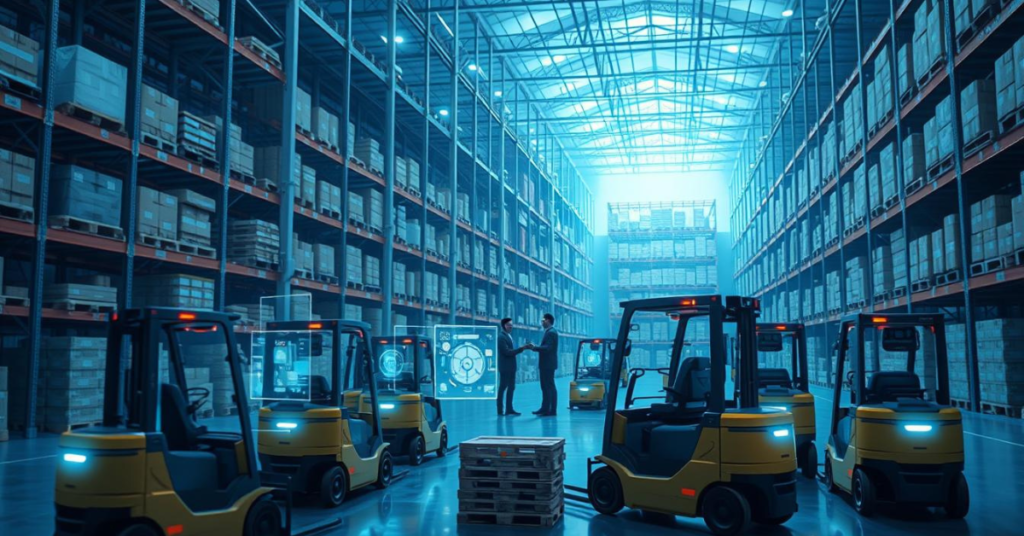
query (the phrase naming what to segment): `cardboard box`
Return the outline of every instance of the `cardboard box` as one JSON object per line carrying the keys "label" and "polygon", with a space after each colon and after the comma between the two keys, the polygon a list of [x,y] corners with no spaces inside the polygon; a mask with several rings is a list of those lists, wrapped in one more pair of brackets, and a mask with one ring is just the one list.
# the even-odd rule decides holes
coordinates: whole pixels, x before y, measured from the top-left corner
{"label": "cardboard box", "polygon": [[0,149],[0,201],[30,208],[34,207],[35,162],[35,158],[4,149]]}
{"label": "cardboard box", "polygon": [[997,226],[997,242],[998,240],[997,251],[999,256],[1006,256],[1011,255],[1015,252],[1014,245],[1014,240],[1013,223],[1007,223]]}
{"label": "cardboard box", "polygon": [[943,220],[943,242],[942,249],[944,252],[944,263],[946,271],[957,271],[961,269],[961,246],[959,222],[959,216],[956,212],[946,216]]}
{"label": "cardboard box", "polygon": [[983,248],[984,256],[983,260],[993,259],[999,256],[999,233],[997,228],[990,228],[984,230],[982,234],[983,242]]}
{"label": "cardboard box", "polygon": [[123,125],[125,121],[127,69],[82,46],[75,45],[58,48],[55,60],[55,75],[53,91],[54,103],[58,106],[69,104]]}
{"label": "cardboard box", "polygon": [[926,168],[925,161],[925,140],[923,134],[913,133],[904,138],[902,148],[903,170],[903,177],[904,185],[909,185],[916,180],[924,177]]}
{"label": "cardboard box", "polygon": [[[141,104],[140,129],[142,133],[172,144],[177,144],[178,116],[178,101],[148,85],[143,84]],[[143,136],[143,141],[147,140]]]}
{"label": "cardboard box", "polygon": [[931,233],[931,267],[934,274],[938,275],[946,273],[945,258],[945,247],[943,235],[943,230],[941,228]]}
{"label": "cardboard box", "polygon": [[313,246],[314,256],[314,267],[316,275],[335,276],[335,248],[324,244],[316,244]]}
{"label": "cardboard box", "polygon": [[5,26],[0,26],[0,71],[4,76],[15,79],[32,87],[39,88],[39,82],[38,75],[41,58],[39,54],[39,46],[38,42]]}
{"label": "cardboard box", "polygon": [[996,95],[995,83],[988,79],[981,79],[973,82],[965,87],[961,93],[961,112],[963,127],[963,141],[965,146],[983,134],[990,132],[994,135],[998,133],[997,124]]}
{"label": "cardboard box", "polygon": [[1011,207],[1013,228],[1014,240],[1014,249],[1019,250],[1024,249],[1024,195],[1014,197],[1011,201]]}
{"label": "cardboard box", "polygon": [[1002,119],[1017,109],[1016,74],[1018,68],[1014,48],[1011,48],[998,57],[994,65],[994,80],[996,95],[996,108],[998,119]]}
{"label": "cardboard box", "polygon": [[[263,118],[281,121],[283,118],[284,93],[282,84],[271,84],[254,88],[251,95],[254,111]],[[313,133],[312,116],[312,103],[310,94],[298,87],[294,101],[294,111],[297,130]]]}
{"label": "cardboard box", "polygon": [[122,180],[79,166],[73,165],[57,165],[52,167],[50,199],[50,213],[55,216],[69,216],[79,219],[116,227],[120,227]]}

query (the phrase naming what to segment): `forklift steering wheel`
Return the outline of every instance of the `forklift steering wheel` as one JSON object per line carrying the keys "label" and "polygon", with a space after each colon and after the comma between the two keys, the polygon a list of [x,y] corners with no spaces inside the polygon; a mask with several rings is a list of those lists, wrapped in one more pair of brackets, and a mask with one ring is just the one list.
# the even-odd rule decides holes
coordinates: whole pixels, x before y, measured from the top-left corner
{"label": "forklift steering wheel", "polygon": [[198,411],[207,401],[211,393],[210,389],[202,387],[194,387],[187,390],[187,396],[190,401],[194,397],[196,397],[195,401],[190,402],[187,408],[187,414],[191,416],[195,415]]}
{"label": "forklift steering wheel", "polygon": [[854,371],[850,370],[851,371],[847,371],[845,382],[845,386],[848,387],[852,387],[854,378]]}

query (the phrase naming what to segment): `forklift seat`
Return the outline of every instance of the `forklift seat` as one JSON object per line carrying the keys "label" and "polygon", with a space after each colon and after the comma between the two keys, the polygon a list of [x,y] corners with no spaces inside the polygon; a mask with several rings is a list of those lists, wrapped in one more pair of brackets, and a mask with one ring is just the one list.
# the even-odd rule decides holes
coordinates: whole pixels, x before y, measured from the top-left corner
{"label": "forklift seat", "polygon": [[707,398],[710,393],[710,357],[688,357],[682,362],[673,387],[674,392],[669,393],[670,403],[652,404],[651,411],[653,415],[666,420],[686,420],[696,418],[703,414],[707,406]]}
{"label": "forklift seat", "polygon": [[762,388],[774,386],[788,389],[792,388],[792,381],[788,370],[781,368],[769,368],[767,369],[759,369],[758,372],[759,387]]}
{"label": "forklift seat", "polygon": [[914,373],[903,371],[881,371],[873,374],[863,400],[865,404],[875,404],[887,402],[898,402],[900,398],[921,398],[923,394],[918,376]]}
{"label": "forklift seat", "polygon": [[319,375],[315,375],[310,378],[311,382],[310,387],[310,396],[311,402],[321,404],[327,403],[329,401],[331,390],[330,385],[326,377]]}
{"label": "forklift seat", "polygon": [[197,425],[193,419],[189,416],[187,410],[188,404],[179,387],[173,384],[163,383],[161,387],[161,431],[163,432],[168,449],[172,451],[192,451],[199,450],[199,437],[207,432],[206,427]]}

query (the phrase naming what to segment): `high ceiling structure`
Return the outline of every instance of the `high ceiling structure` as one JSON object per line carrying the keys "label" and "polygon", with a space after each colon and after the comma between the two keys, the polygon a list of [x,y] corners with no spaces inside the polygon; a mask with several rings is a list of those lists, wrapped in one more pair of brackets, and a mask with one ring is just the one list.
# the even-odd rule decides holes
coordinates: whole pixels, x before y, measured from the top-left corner
{"label": "high ceiling structure", "polygon": [[[799,34],[790,25],[795,8],[793,0],[669,1],[632,0],[463,0],[459,4],[463,25],[459,33],[471,36],[474,28],[482,28],[492,48],[486,53],[503,64],[503,87],[514,86],[540,111],[537,120],[550,128],[580,170],[590,170],[590,174],[668,173],[731,169],[758,100],[771,83],[771,70],[780,66],[779,42]],[[452,9],[432,5],[440,13]],[[477,76],[488,76],[481,67]]]}

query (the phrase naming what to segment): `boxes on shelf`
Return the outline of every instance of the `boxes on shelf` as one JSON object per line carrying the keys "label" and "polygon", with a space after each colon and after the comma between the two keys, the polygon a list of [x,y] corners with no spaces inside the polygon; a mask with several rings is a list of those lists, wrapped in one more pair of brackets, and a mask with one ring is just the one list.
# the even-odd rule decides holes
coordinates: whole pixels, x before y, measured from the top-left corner
{"label": "boxes on shelf", "polygon": [[[1022,76],[1023,67],[1018,64],[1022,58],[1017,57],[1021,50],[1017,43],[996,59],[994,67],[994,87],[996,94],[996,105],[997,119],[1001,122],[1011,114],[1015,113],[1022,102],[1018,93],[1018,81]],[[1023,42],[1024,38],[1021,38],[1018,43]],[[1017,123],[1013,120],[1012,124]]]}
{"label": "boxes on shelf", "polygon": [[85,112],[113,123],[117,130],[123,129],[125,121],[127,82],[127,69],[120,65],[82,46],[74,45],[58,48],[54,59],[55,67],[53,91],[53,100],[56,108],[71,106],[79,113]]}
{"label": "boxes on shelf", "polygon": [[233,262],[254,267],[276,269],[279,259],[279,250],[280,246],[279,229],[276,224],[257,219],[247,220],[239,220],[231,219],[228,224],[228,244],[227,259]]}
{"label": "boxes on shelf", "polygon": [[924,235],[910,241],[909,251],[910,267],[910,282],[914,284],[930,282],[933,275],[932,258],[932,240],[931,233],[926,232]]}
{"label": "boxes on shelf", "polygon": [[339,148],[339,120],[337,115],[331,113],[322,106],[314,107],[311,114],[312,122],[312,131],[317,140],[333,148]]}
{"label": "boxes on shelf", "polygon": [[[1012,245],[1012,232],[1013,216],[1010,197],[1006,195],[997,194],[988,197],[971,205],[970,209],[971,249],[971,265],[1000,257],[999,236],[999,228],[1005,225],[1009,225]],[[975,273],[975,269],[972,265],[972,275],[978,275],[986,271]]]}
{"label": "boxes on shelf", "polygon": [[318,180],[317,185],[316,205],[318,212],[326,214],[337,214],[339,218],[341,214],[341,189],[325,180]]}
{"label": "boxes on shelf", "polygon": [[297,234],[293,234],[293,241],[292,256],[297,276],[309,279],[313,279],[313,271],[315,262],[312,244],[301,241]]}
{"label": "boxes on shelf", "polygon": [[948,272],[960,272],[962,267],[961,264],[962,255],[960,235],[959,216],[956,212],[944,217],[942,231],[943,239],[940,246],[943,258],[944,271]]}
{"label": "boxes on shelf", "polygon": [[985,140],[979,140],[980,137],[989,135],[988,141],[994,138],[997,133],[997,115],[995,99],[995,84],[992,80],[980,79],[969,84],[961,91],[961,112],[963,128],[963,142],[966,147],[972,146],[972,142]]}
{"label": "boxes on shelf", "polygon": [[[31,212],[34,205],[35,166],[35,158],[5,149],[0,148],[0,203],[14,205]],[[35,213],[26,211],[25,216]]]}
{"label": "boxes on shelf", "polygon": [[364,285],[371,287],[381,287],[381,258],[372,255],[366,254],[363,257],[363,273]]}
{"label": "boxes on shelf", "polygon": [[[243,141],[242,130],[240,126],[232,123],[228,133],[228,140],[229,158],[231,169],[237,171],[241,174],[255,178],[255,148],[251,145]],[[203,119],[214,124],[219,131],[223,123],[220,117],[216,116],[208,116]]]}
{"label": "boxes on shelf", "polygon": [[899,95],[902,103],[902,97],[916,90],[916,79],[914,74],[913,55],[913,42],[909,41],[900,47],[897,52],[897,78]]}
{"label": "boxes on shelf", "polygon": [[[283,120],[284,89],[282,84],[270,84],[263,86],[258,86],[254,88],[251,95],[254,111],[258,116],[268,120]],[[294,109],[296,128],[305,133],[312,134],[312,104],[310,94],[298,87],[294,100]]]}
{"label": "boxes on shelf", "polygon": [[178,202],[178,240],[187,243],[210,246],[212,237],[212,217],[216,209],[216,202],[211,198],[202,195],[190,190],[182,189],[168,190],[167,194],[174,196]]}
{"label": "boxes on shelf", "polygon": [[144,142],[164,150],[176,152],[178,123],[178,101],[153,87],[143,84],[141,103],[140,130]]}
{"label": "boxes on shelf", "polygon": [[102,420],[103,392],[106,350],[106,339],[101,337],[58,337],[48,336],[41,339],[40,356],[40,380],[37,395],[37,420],[44,431],[60,433],[73,426],[96,424]]}
{"label": "boxes on shelf", "polygon": [[44,286],[43,301],[43,307],[54,307],[67,310],[76,305],[83,306],[108,307],[113,308],[117,303],[117,288],[109,285],[98,285],[75,283],[67,283],[63,284],[48,284]]}
{"label": "boxes on shelf", "polygon": [[867,265],[866,258],[862,256],[857,256],[846,261],[846,303],[848,307],[863,305],[867,300],[869,295]]}
{"label": "boxes on shelf", "polygon": [[905,137],[902,144],[903,176],[904,185],[909,189],[918,180],[924,181],[925,176],[925,140],[923,135],[918,133],[912,133]]}
{"label": "boxes on shelf", "polygon": [[[295,200],[301,205],[312,210],[316,207],[317,187],[316,170],[309,166],[301,165],[300,182],[296,185],[294,195]],[[298,162],[298,154],[296,158]]]}
{"label": "boxes on shelf", "polygon": [[38,79],[40,59],[38,42],[7,27],[0,25],[0,76],[29,86],[38,89],[40,85]]}
{"label": "boxes on shelf", "polygon": [[977,346],[981,402],[1003,407],[1010,406],[1019,412],[1024,403],[1024,318],[1003,318],[976,322]]}
{"label": "boxes on shelf", "polygon": [[175,196],[143,186],[139,186],[138,191],[139,200],[137,206],[137,230],[140,235],[171,240],[178,240],[179,212],[179,205],[178,200]]}
{"label": "boxes on shelf", "polygon": [[384,157],[380,150],[380,142],[372,138],[366,137],[362,137],[357,140],[353,147],[353,156],[364,163],[370,169],[383,173],[384,169]]}
{"label": "boxes on shelf", "polygon": [[217,128],[215,123],[185,111],[179,111],[177,124],[178,128],[177,136],[178,150],[180,155],[206,165],[216,165],[218,156],[217,151]]}
{"label": "boxes on shelf", "polygon": [[49,209],[51,217],[67,217],[120,228],[122,180],[76,165],[56,165],[52,167],[50,186],[50,204]]}
{"label": "boxes on shelf", "polygon": [[136,277],[133,284],[134,303],[139,306],[159,306],[204,309],[214,309],[214,280],[186,274],[164,274],[162,275],[149,275]]}
{"label": "boxes on shelf", "polygon": [[924,126],[925,166],[930,169],[938,165],[953,153],[953,110],[951,98],[947,96],[936,105],[935,116],[927,121]]}
{"label": "boxes on shelf", "polygon": [[875,247],[872,257],[872,269],[873,297],[878,298],[886,295],[894,289],[893,259],[891,245],[885,244]]}
{"label": "boxes on shelf", "polygon": [[351,191],[347,193],[348,205],[348,218],[354,222],[365,225],[366,221],[365,216],[365,201],[362,195]]}
{"label": "boxes on shelf", "polygon": [[1013,228],[1013,247],[1015,251],[1024,249],[1024,195],[1020,195],[1011,199],[1011,216]]}
{"label": "boxes on shelf", "polygon": [[234,304],[225,307],[225,311],[231,313],[236,313],[241,315],[240,323],[246,324],[260,326],[267,322],[275,319],[275,306],[266,304]]}
{"label": "boxes on shelf", "polygon": [[[354,191],[362,198],[364,208],[363,215],[363,220],[370,228],[379,232],[384,229],[383,218],[384,208],[383,204],[384,200],[383,192],[373,188],[362,188]],[[353,207],[350,205],[350,214],[354,214]],[[350,196],[350,204],[352,201],[352,196]]]}
{"label": "boxes on shelf", "polygon": [[346,281],[349,286],[360,287],[364,284],[363,271],[363,253],[361,249],[355,246],[350,245],[346,245]]}

